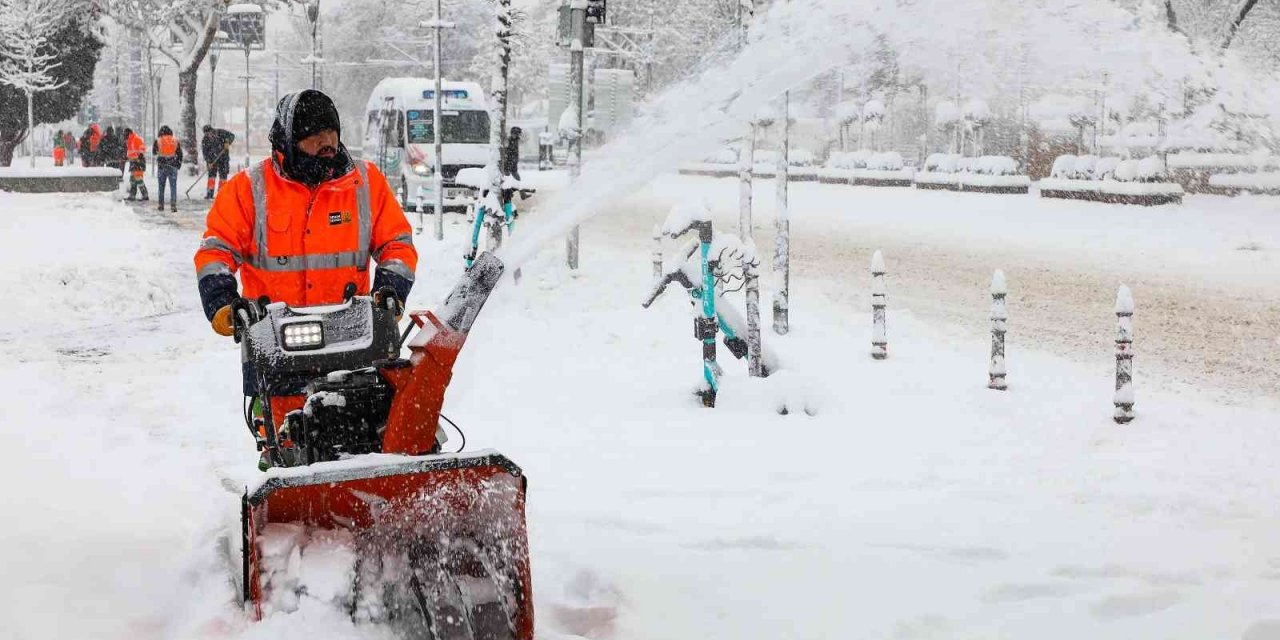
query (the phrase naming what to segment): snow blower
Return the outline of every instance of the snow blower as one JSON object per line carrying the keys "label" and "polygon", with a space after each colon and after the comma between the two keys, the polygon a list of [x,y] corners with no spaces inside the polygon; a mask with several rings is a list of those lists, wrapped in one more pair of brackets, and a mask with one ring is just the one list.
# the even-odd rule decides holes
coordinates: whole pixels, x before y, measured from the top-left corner
{"label": "snow blower", "polygon": [[[302,597],[317,599],[346,610],[356,621],[390,625],[408,637],[438,640],[533,640],[533,612],[524,510],[527,481],[518,466],[496,451],[442,453],[441,408],[454,363],[476,317],[504,271],[503,263],[491,254],[481,255],[436,311],[410,313],[412,323],[402,336],[397,330],[398,303],[388,290],[365,296],[348,295],[344,304],[294,309],[283,304],[240,300],[233,308],[242,355],[254,373],[262,415],[246,410],[246,417],[272,467],[242,496],[242,588],[246,609],[256,620],[275,612],[296,610]],[[404,343],[410,348],[408,360],[398,357]]]}

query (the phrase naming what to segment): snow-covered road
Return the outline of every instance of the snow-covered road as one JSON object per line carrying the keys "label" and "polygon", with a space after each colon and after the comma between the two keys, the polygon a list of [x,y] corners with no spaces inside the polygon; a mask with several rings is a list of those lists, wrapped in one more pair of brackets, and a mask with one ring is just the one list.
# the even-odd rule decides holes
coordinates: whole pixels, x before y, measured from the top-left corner
{"label": "snow-covered road", "polygon": [[[1159,358],[1140,320],[1138,420],[1122,429],[1109,421],[1111,385],[1105,362],[1083,365],[1021,336],[1031,304],[1014,304],[1010,392],[986,391],[984,258],[1005,269],[1015,290],[1031,282],[1010,259],[957,249],[979,223],[956,211],[955,242],[935,251],[928,229],[882,228],[877,243],[870,221],[846,235],[808,229],[804,189],[797,189],[795,332],[785,339],[766,336],[787,367],[767,382],[746,379],[741,364],[729,361],[720,408],[704,411],[689,393],[700,369],[685,302],[671,295],[646,312],[638,304],[649,285],[648,234],[663,202],[704,188],[670,177],[584,229],[582,271],[568,274],[558,245],[524,266],[524,282],[497,291],[460,359],[445,410],[468,432],[469,448],[496,447],[523,466],[530,478],[529,522],[540,637],[621,640],[697,637],[772,638],[1275,638],[1280,630],[1280,550],[1274,464],[1280,415],[1267,407],[1225,406],[1200,393],[1150,391],[1142,363]],[[15,638],[376,638],[383,635],[316,606],[249,626],[235,607],[219,540],[233,534],[237,490],[254,474],[255,452],[239,421],[237,352],[209,331],[197,305],[189,260],[199,234],[187,224],[157,226],[103,197],[5,196],[0,232],[0,282],[12,302],[0,325],[1,383],[9,400],[0,429],[0,497],[9,516],[0,531],[0,615]],[[889,361],[869,359],[863,247],[885,246],[892,271]],[[459,274],[466,226],[450,223],[443,246],[425,238],[415,306],[431,305]],[[963,300],[964,278],[974,279],[969,327],[949,323],[967,314],[917,305],[930,277],[950,282],[951,300]],[[1113,282],[1099,291],[1097,349],[1105,359]],[[913,256],[979,256],[953,261],[912,272]],[[1109,279],[1093,257],[1074,263],[1082,278]],[[1024,228],[1021,258],[1052,242]],[[812,261],[811,257],[846,254],[849,264]],[[1234,203],[1225,215],[1253,219]],[[57,238],[57,251],[33,238]]]}

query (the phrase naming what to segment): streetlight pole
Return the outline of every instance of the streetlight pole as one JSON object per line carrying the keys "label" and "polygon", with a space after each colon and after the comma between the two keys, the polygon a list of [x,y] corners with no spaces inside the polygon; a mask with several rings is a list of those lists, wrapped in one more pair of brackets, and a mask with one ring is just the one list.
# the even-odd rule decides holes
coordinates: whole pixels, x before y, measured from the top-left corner
{"label": "streetlight pole", "polygon": [[[586,129],[584,78],[584,60],[587,0],[569,0],[571,23],[570,62],[570,107],[576,111],[576,139],[572,143],[572,152],[570,160],[571,183],[576,183],[581,179],[582,150]],[[575,224],[566,241],[567,263],[570,270],[577,270],[579,265],[580,235],[580,227]]]}
{"label": "streetlight pole", "polygon": [[[442,0],[436,0],[436,14],[433,20],[422,22],[420,26],[435,30],[433,71],[434,75],[433,125],[434,167],[433,175],[434,207],[434,235],[436,240],[443,240],[444,235],[443,214],[444,191],[443,182],[442,101],[443,90],[442,69],[442,31],[455,25],[442,19]],[[420,228],[422,228],[421,219],[423,213],[419,205]]]}
{"label": "streetlight pole", "polygon": [[210,96],[209,107],[209,124],[213,127],[214,121],[214,109],[215,81],[216,67],[218,63],[219,54],[216,50],[209,53],[210,69],[210,88],[209,92]]}
{"label": "streetlight pole", "polygon": [[250,81],[251,77],[250,72],[250,48],[247,40],[244,44],[245,62],[245,96],[244,115],[245,121],[244,125],[245,131],[245,160],[243,166],[247,169],[250,165]]}
{"label": "streetlight pole", "polygon": [[316,53],[317,49],[318,26],[319,14],[319,0],[313,0],[306,6],[306,14],[312,28],[311,35],[311,53],[309,57],[312,71],[311,87],[313,90],[317,88],[317,66],[318,58]]}

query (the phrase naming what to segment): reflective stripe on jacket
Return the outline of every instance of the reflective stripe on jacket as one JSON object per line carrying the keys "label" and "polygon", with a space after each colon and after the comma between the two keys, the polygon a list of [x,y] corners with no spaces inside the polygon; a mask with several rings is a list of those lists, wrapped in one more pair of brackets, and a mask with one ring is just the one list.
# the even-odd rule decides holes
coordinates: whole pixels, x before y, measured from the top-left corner
{"label": "reflective stripe on jacket", "polygon": [[194,259],[198,278],[220,273],[240,273],[242,296],[249,298],[267,297],[297,307],[341,303],[346,284],[355,283],[358,295],[368,294],[370,286],[369,259],[375,259],[379,267],[413,281],[418,255],[412,244],[412,229],[385,178],[374,165],[357,160],[353,171],[312,188],[283,177],[274,159],[268,159],[232,177],[218,194],[209,213],[203,242]]}

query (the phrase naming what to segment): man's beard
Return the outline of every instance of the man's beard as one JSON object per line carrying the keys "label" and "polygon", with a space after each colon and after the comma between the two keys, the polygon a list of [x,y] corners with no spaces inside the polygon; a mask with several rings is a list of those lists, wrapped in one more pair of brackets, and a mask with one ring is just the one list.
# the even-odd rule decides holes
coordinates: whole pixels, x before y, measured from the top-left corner
{"label": "man's beard", "polygon": [[350,160],[344,148],[340,146],[335,154],[331,157],[307,154],[296,148],[289,174],[293,179],[312,187],[343,174],[350,164]]}

